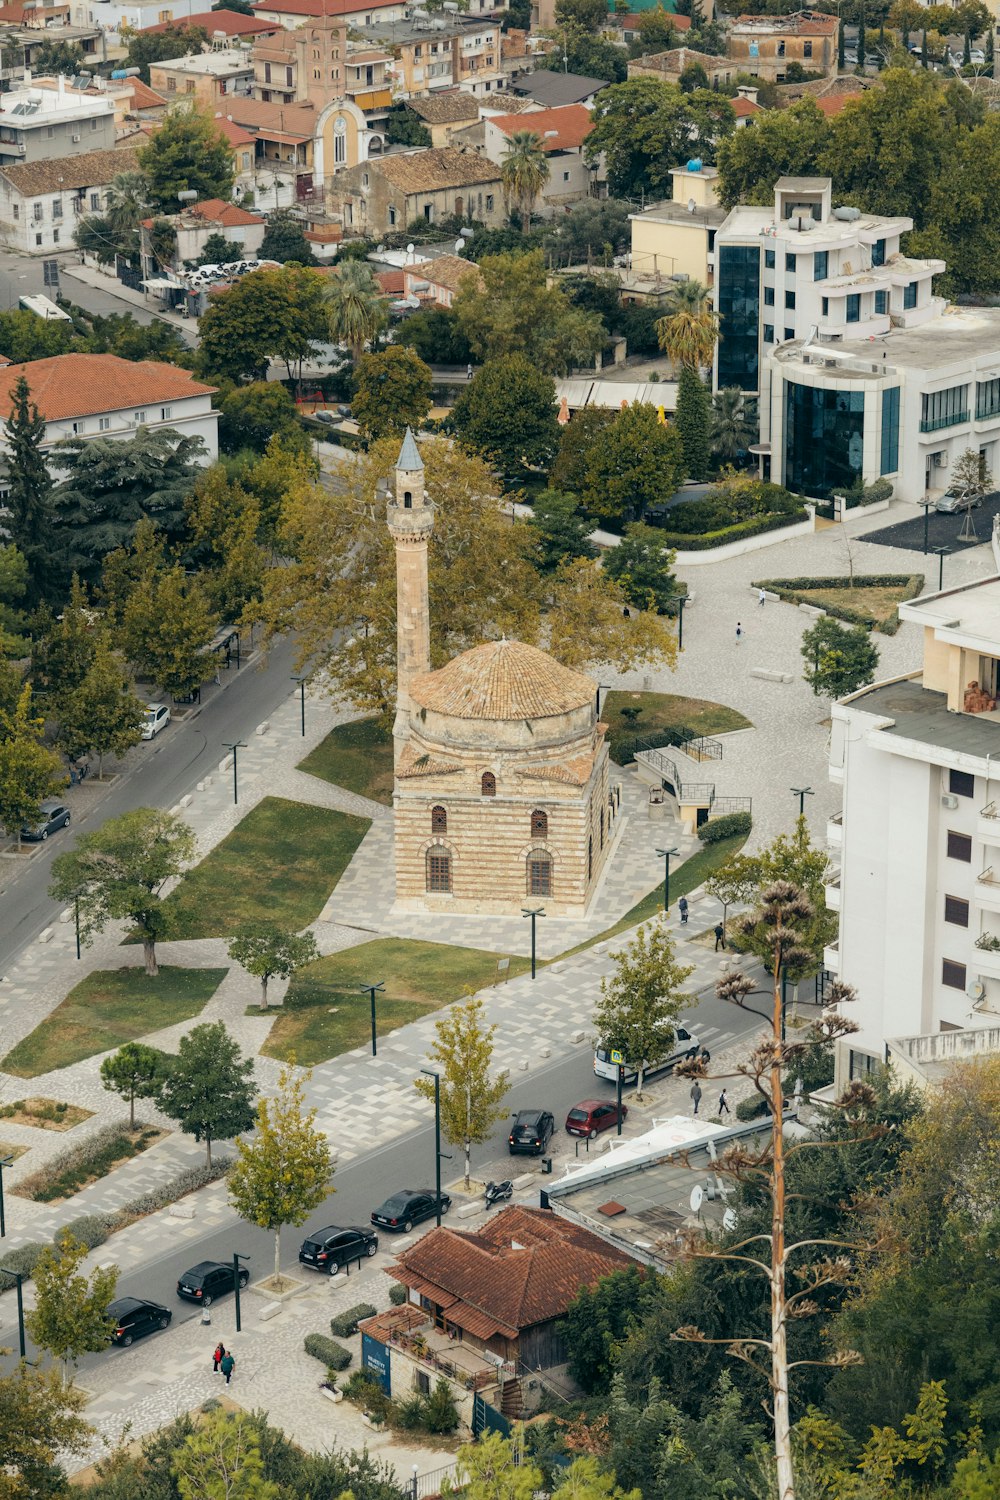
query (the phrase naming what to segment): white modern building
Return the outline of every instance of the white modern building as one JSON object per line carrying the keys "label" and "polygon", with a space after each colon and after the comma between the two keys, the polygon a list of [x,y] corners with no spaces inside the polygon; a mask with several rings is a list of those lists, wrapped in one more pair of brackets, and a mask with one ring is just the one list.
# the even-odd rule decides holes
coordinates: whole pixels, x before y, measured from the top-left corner
{"label": "white modern building", "polygon": [[826,888],[828,905],[839,912],[839,940],[825,951],[826,966],[857,989],[858,999],[847,1012],[861,1030],[839,1043],[838,1084],[863,1076],[885,1059],[890,1043],[952,1031],[997,1027],[1000,1005],[1000,575],[899,605],[900,617],[924,630],[923,667],[917,672],[869,686],[834,705],[829,766],[831,779],[843,787],[843,814],[827,828],[832,849],[840,848],[841,869]]}
{"label": "white modern building", "polygon": [[24,86],[0,96],[0,166],[65,158],[104,149],[114,149],[116,142],[114,101],[104,95],[92,95],[71,87],[61,76],[54,87],[33,85],[27,75]]}

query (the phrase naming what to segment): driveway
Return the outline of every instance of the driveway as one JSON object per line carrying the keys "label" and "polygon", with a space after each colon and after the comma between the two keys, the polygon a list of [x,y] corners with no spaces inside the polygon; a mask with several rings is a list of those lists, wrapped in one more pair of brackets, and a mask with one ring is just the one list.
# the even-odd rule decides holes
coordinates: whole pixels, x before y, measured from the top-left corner
{"label": "driveway", "polygon": [[[939,547],[946,547],[951,551],[959,551],[981,545],[990,539],[994,516],[1000,512],[1000,493],[994,493],[984,499],[982,507],[971,512],[977,536],[974,540],[960,540],[959,536],[965,521],[965,514],[940,514],[931,510],[928,520],[928,547],[930,552]],[[922,553],[924,544],[924,518],[922,510],[910,519],[878,530],[865,533],[864,540],[870,543]]]}

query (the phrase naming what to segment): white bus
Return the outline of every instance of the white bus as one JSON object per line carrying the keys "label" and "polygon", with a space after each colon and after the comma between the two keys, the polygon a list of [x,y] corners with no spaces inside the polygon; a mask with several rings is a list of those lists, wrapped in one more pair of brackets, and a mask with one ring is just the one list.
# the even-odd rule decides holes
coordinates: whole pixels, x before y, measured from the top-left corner
{"label": "white bus", "polygon": [[24,295],[19,298],[19,306],[23,309],[31,312],[45,320],[60,321],[58,320],[72,321],[71,317],[46,296],[42,295]]}

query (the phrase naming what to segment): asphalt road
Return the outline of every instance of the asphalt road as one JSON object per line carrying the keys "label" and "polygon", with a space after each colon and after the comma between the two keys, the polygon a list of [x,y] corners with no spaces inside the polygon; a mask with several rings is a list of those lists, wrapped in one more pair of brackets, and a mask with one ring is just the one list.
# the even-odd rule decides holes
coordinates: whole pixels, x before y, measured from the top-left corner
{"label": "asphalt road", "polygon": [[[20,297],[27,294],[40,294],[52,296],[51,288],[44,286],[43,260],[56,257],[31,257],[8,252],[0,252],[0,309],[16,308]],[[61,278],[60,289],[69,299],[88,311],[102,315],[131,313],[138,322],[147,324],[155,320],[151,312],[115,297],[110,292],[90,287],[72,278]],[[61,265],[70,260],[79,261],[75,251],[72,256],[63,255],[60,260]]]}
{"label": "asphalt road", "polygon": [[143,759],[114,786],[89,814],[73,824],[71,831],[50,839],[0,894],[0,974],[43,927],[52,922],[61,907],[47,896],[52,859],[72,846],[78,832],[98,826],[108,818],[141,806],[171,807],[201,779],[215,770],[225,753],[224,742],[244,739],[291,694],[294,648],[290,640],[278,642],[263,665],[245,665],[226,674],[224,690],[213,694],[193,717],[174,722],[151,743],[142,745]]}

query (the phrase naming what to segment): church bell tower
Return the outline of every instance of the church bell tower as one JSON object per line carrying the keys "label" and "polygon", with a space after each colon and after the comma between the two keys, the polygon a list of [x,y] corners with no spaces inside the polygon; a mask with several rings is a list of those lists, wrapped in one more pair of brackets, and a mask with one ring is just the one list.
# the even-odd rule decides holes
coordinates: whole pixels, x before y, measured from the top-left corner
{"label": "church bell tower", "polygon": [[430,670],[428,574],[428,542],[433,529],[434,510],[425,493],[424,466],[411,430],[407,428],[395,470],[395,483],[387,504],[387,524],[395,544],[397,591],[397,703],[394,727],[394,764],[398,768],[402,751],[407,739],[411,704],[409,686],[414,677]]}

